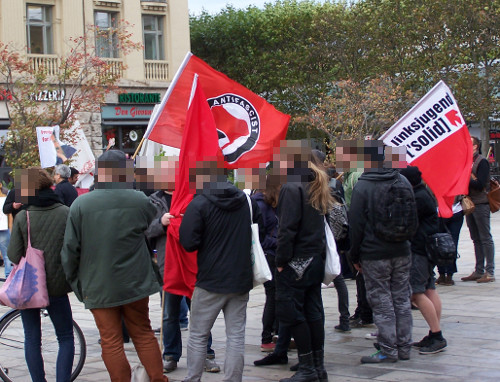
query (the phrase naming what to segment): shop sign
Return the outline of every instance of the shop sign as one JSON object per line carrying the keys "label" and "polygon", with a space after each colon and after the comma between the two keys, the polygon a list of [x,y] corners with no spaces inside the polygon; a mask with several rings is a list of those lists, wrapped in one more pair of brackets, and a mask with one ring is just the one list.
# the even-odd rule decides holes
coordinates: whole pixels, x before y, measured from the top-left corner
{"label": "shop sign", "polygon": [[117,120],[115,119],[149,120],[152,114],[154,107],[152,106],[143,106],[131,105],[127,106],[123,105],[116,105],[112,106],[103,106],[102,109],[101,117],[103,120],[110,119]]}
{"label": "shop sign", "polygon": [[30,95],[30,99],[33,100],[41,102],[57,101],[61,101],[65,99],[65,91],[66,90],[63,89],[59,90],[42,90],[37,93],[31,93]]}
{"label": "shop sign", "polygon": [[120,93],[118,98],[120,103],[160,103],[161,101],[160,97],[160,93],[122,93],[121,95]]}
{"label": "shop sign", "polygon": [[496,130],[490,130],[490,139],[500,139],[500,131]]}

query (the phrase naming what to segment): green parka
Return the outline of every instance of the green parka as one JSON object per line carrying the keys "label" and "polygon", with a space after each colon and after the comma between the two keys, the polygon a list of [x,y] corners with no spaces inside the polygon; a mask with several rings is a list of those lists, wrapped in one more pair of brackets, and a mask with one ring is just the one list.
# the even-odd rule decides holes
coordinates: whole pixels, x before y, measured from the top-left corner
{"label": "green parka", "polygon": [[142,192],[128,189],[104,189],[100,188],[77,198],[71,207],[67,223],[62,254],[62,263],[66,276],[79,300],[84,302],[86,309],[105,308],[123,305],[142,299],[161,290],[152,267],[150,254],[146,244],[144,232],[156,214],[156,208]]}
{"label": "green parka", "polygon": [[[69,208],[61,203],[57,203],[45,207],[29,205],[28,209],[30,218],[31,246],[44,251],[45,266],[47,287],[49,296],[58,297],[63,296],[72,290],[68,283],[67,283],[61,262],[61,250],[63,243],[65,229]],[[23,210],[17,214],[13,224],[11,237],[8,249],[8,257],[13,263],[18,264],[21,259],[21,257],[25,255],[27,247],[27,225],[26,210]]]}

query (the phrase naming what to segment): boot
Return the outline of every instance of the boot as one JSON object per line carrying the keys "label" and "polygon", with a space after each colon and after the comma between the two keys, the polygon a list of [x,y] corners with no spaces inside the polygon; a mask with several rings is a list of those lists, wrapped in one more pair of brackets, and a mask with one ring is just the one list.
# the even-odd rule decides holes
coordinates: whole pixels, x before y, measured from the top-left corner
{"label": "boot", "polygon": [[443,284],[444,284],[446,278],[445,274],[440,274],[437,280],[436,279],[436,284],[442,285]]}
{"label": "boot", "polygon": [[448,286],[453,286],[455,283],[452,278],[452,274],[448,274],[447,276],[446,274],[445,280],[443,284],[443,285]]}
{"label": "boot", "polygon": [[326,371],[324,367],[324,351],[322,350],[316,350],[318,351],[313,351],[313,354],[314,364],[317,374],[319,382],[328,382],[328,376]]}
{"label": "boot", "polygon": [[299,369],[292,377],[282,379],[278,382],[319,382],[318,376],[314,365],[314,361],[312,352],[305,354],[301,355],[301,354],[298,355],[299,361]]}

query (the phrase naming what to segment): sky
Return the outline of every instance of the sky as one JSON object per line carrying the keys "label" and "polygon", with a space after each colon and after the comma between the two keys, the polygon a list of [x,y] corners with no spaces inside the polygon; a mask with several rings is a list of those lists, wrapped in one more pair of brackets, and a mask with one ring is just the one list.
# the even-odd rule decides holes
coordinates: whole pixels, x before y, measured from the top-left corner
{"label": "sky", "polygon": [[262,7],[266,3],[274,3],[274,0],[188,0],[189,13],[193,15],[199,15],[204,8],[209,14],[215,14],[224,9],[230,4],[237,9],[246,9],[250,4],[258,7]]}

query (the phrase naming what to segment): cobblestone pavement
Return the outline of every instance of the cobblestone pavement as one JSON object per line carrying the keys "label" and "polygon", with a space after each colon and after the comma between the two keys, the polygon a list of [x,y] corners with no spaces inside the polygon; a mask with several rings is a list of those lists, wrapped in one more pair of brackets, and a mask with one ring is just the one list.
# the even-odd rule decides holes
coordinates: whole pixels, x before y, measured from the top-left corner
{"label": "cobblestone pavement", "polygon": [[[360,365],[360,357],[374,352],[372,342],[363,337],[375,328],[354,329],[348,335],[334,332],[334,326],[338,324],[337,298],[335,289],[322,289],[326,316],[325,364],[331,381],[341,382],[362,381],[500,381],[500,298],[500,280],[494,283],[482,284],[459,281],[461,277],[470,273],[474,266],[474,256],[467,226],[464,221],[460,239],[458,269],[455,286],[437,286],[443,302],[442,327],[444,335],[448,341],[447,351],[434,355],[421,355],[413,350],[409,361],[400,361],[394,364]],[[258,367],[253,366],[253,361],[264,356],[260,349],[261,316],[265,297],[263,288],[259,287],[251,292],[248,308],[244,377],[244,381],[276,381],[294,374],[288,370],[289,366],[297,361],[296,351],[289,352],[289,365]],[[85,333],[88,354],[85,365],[77,381],[110,381],[100,355],[99,336],[91,314],[71,295],[74,317]],[[218,363],[223,366],[225,346],[224,321],[222,315],[217,319],[213,332],[213,345]],[[171,381],[181,381],[186,374],[186,345],[189,332],[183,332],[183,355],[176,370],[168,375]],[[426,324],[419,311],[413,311],[414,323],[413,338],[419,341],[428,331]],[[159,327],[161,313],[159,296],[152,296],[150,306],[153,327]],[[500,242],[500,213],[492,215],[492,233],[498,249]],[[356,303],[356,289],[354,280],[347,280],[352,313]],[[132,365],[139,363],[132,343],[125,345],[126,354]],[[204,373],[203,382],[223,381],[223,372],[216,374]],[[9,309],[0,306],[0,315]]]}

